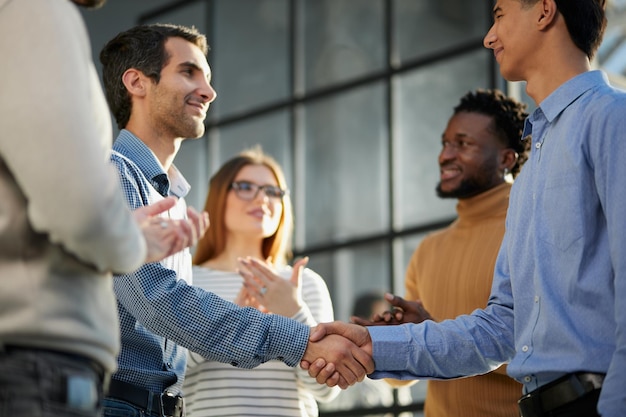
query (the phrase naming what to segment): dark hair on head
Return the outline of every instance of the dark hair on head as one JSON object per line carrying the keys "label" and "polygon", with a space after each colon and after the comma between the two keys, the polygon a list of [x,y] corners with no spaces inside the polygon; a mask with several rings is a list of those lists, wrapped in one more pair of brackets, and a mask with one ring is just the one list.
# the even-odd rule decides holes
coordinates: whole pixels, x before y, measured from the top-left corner
{"label": "dark hair on head", "polygon": [[[564,19],[571,38],[575,45],[587,55],[591,61],[601,43],[607,23],[605,12],[606,0],[555,0],[558,10]],[[539,0],[521,0],[524,5],[532,5]]]}
{"label": "dark hair on head", "polygon": [[516,163],[511,170],[512,177],[516,177],[525,161],[529,158],[527,154],[530,147],[530,141],[521,139],[525,120],[528,115],[525,110],[527,105],[517,101],[512,98],[508,97],[498,90],[492,89],[479,89],[469,92],[461,98],[459,103],[454,109],[454,114],[461,112],[479,113],[493,118],[494,132],[499,139],[506,147],[514,150],[518,155]]}
{"label": "dark hair on head", "polygon": [[[209,215],[211,226],[199,241],[193,259],[195,265],[201,264],[220,255],[225,249],[227,237],[227,232],[225,220],[227,194],[232,190],[231,186],[237,175],[247,165],[259,165],[267,167],[273,173],[279,187],[283,189],[287,189],[286,179],[283,170],[276,160],[264,152],[260,145],[247,149],[225,162],[211,178],[209,184],[209,189],[204,208]],[[282,199],[283,210],[276,232],[271,236],[264,238],[262,245],[262,254],[265,259],[271,257],[275,264],[284,265],[291,256],[291,240],[293,229],[293,212],[290,198],[288,192]]]}
{"label": "dark hair on head", "polygon": [[132,104],[128,93],[122,81],[123,74],[129,69],[133,68],[138,70],[158,84],[162,68],[166,65],[169,59],[164,46],[167,39],[174,37],[179,37],[192,43],[202,50],[205,56],[208,52],[207,38],[193,27],[167,24],[150,24],[137,26],[120,33],[106,44],[100,53],[99,59],[103,66],[103,82],[107,100],[110,108],[116,120],[118,128],[125,128],[130,118]]}
{"label": "dark hair on head", "polygon": [[563,16],[570,36],[575,45],[585,53],[591,61],[601,43],[607,23],[605,12],[605,0],[555,0],[558,10]]}

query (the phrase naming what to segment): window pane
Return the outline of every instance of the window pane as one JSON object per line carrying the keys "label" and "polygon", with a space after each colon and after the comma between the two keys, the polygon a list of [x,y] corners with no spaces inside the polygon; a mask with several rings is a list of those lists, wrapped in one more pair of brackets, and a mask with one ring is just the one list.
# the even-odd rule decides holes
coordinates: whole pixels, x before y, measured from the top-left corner
{"label": "window pane", "polygon": [[[148,19],[145,23],[168,23],[189,26],[194,26],[202,33],[208,36],[206,23],[208,17],[207,2],[196,2],[189,4],[180,6],[170,11],[160,14]],[[108,7],[108,2],[106,7]]]}
{"label": "window pane", "polygon": [[459,0],[394,0],[393,5],[393,12],[395,24],[393,31],[394,55],[400,62],[423,57],[428,54],[465,43],[476,38],[481,46],[482,40],[490,25],[490,2]]}
{"label": "window pane", "polygon": [[487,70],[491,57],[485,49],[403,74],[394,79],[393,87],[394,95],[394,179],[394,228],[399,229],[439,220],[445,220],[454,215],[455,199],[440,199],[435,192],[435,188],[439,181],[438,155],[441,147],[441,135],[453,110],[462,95],[473,89],[487,86]]}
{"label": "window pane", "polygon": [[415,250],[428,233],[420,233],[414,235],[398,238],[394,241],[394,269],[395,273],[394,282],[394,294],[404,297],[405,293],[405,277],[409,262]]}
{"label": "window pane", "polygon": [[298,2],[304,23],[304,50],[303,63],[299,67],[303,69],[305,87],[307,91],[358,77],[384,68],[385,62],[384,3],[380,0],[309,0]]}
{"label": "window pane", "polygon": [[191,185],[191,189],[189,193],[185,198],[187,205],[193,207],[199,211],[203,209],[208,189],[208,184],[209,180],[207,166],[207,154],[208,144],[206,136],[196,139],[188,139],[183,142],[176,156],[174,163],[181,172],[185,178]]}
{"label": "window pane", "polygon": [[[96,10],[82,7],[77,8],[83,17],[90,36],[93,60],[100,75],[102,67],[99,60],[99,54],[103,46],[110,40],[119,33],[137,24],[138,21],[142,14],[153,12],[155,8],[167,6],[172,0],[108,0],[104,6]],[[159,19],[150,21],[164,21]]]}
{"label": "window pane", "polygon": [[353,311],[354,303],[358,296],[364,293],[376,292],[381,294],[389,289],[389,265],[390,253],[387,243],[381,242],[322,253],[311,254],[308,266],[322,276],[327,284],[331,295],[336,320],[348,321]]}
{"label": "window pane", "polygon": [[215,172],[223,163],[243,150],[260,144],[264,152],[272,156],[282,167],[290,188],[293,188],[291,169],[291,147],[289,131],[289,113],[285,111],[280,111],[271,114],[247,120],[233,125],[229,125],[217,130],[211,150],[211,157],[214,162],[211,172]]}
{"label": "window pane", "polygon": [[214,74],[214,85],[218,94],[214,111],[209,117],[222,117],[245,111],[266,103],[286,98],[290,93],[289,60],[289,30],[287,0],[215,0],[214,39],[209,39],[212,46],[211,61]]}
{"label": "window pane", "polygon": [[306,233],[296,241],[307,245],[334,242],[383,231],[387,228],[389,215],[388,170],[388,144],[384,106],[385,88],[382,83],[378,83],[312,103],[304,109],[304,155],[302,159],[305,173],[305,185],[304,207],[300,213],[306,223],[305,230],[296,230],[296,235]]}

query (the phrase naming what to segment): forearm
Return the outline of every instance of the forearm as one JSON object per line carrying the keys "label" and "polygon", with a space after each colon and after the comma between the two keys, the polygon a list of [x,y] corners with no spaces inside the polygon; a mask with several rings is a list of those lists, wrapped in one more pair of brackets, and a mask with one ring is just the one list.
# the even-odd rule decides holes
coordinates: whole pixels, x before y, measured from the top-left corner
{"label": "forearm", "polygon": [[[377,369],[370,377],[375,378],[389,378],[405,380],[425,378],[447,379],[484,373],[494,369],[511,358],[514,352],[512,345],[512,334],[507,336],[505,327],[500,323],[489,323],[482,317],[471,315],[437,323],[430,321],[415,325],[387,326],[368,327],[373,342],[373,357]],[[496,333],[500,334],[505,343],[491,336]]]}
{"label": "forearm", "polygon": [[115,277],[114,286],[119,301],[140,323],[154,333],[167,338],[201,355],[207,359],[232,364],[237,367],[252,368],[269,360],[278,359],[293,367],[298,364],[306,349],[310,328],[305,325],[277,315],[268,315],[251,308],[243,308],[224,300],[216,295],[187,285],[184,281],[177,281],[174,271],[167,270],[158,264],[144,265],[136,274]]}

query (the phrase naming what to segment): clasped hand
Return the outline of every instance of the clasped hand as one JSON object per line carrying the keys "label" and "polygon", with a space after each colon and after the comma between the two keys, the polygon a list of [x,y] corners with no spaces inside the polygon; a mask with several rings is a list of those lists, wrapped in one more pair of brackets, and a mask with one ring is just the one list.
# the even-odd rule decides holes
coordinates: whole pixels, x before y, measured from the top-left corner
{"label": "clasped hand", "polygon": [[300,366],[307,371],[311,377],[315,378],[318,383],[327,385],[331,387],[338,385],[343,389],[363,380],[367,374],[373,373],[375,366],[372,357],[372,343],[369,333],[366,328],[358,325],[336,321],[331,323],[322,323],[312,329],[309,342]]}
{"label": "clasped hand", "polygon": [[160,215],[176,205],[177,199],[173,197],[167,197],[155,203],[140,207],[133,211],[133,216],[143,233],[147,248],[146,263],[159,261],[188,247],[194,246],[206,231],[209,225],[208,212],[199,213],[191,207],[187,208],[187,219],[171,219]]}
{"label": "clasped hand", "polygon": [[388,293],[384,295],[385,300],[393,307],[391,309],[379,314],[375,314],[371,319],[365,319],[355,316],[351,317],[351,321],[362,326],[398,325],[399,324],[414,323],[416,324],[426,320],[435,320],[424,307],[420,300],[414,301],[408,301],[398,296]]}
{"label": "clasped hand", "polygon": [[375,368],[372,356],[372,342],[369,332],[365,326],[394,325],[409,323],[419,323],[425,320],[434,320],[420,301],[407,301],[400,297],[387,293],[384,298],[393,306],[390,310],[375,315],[369,320],[356,317],[350,318],[355,324],[344,323],[338,321],[320,324],[311,330],[310,341],[301,364],[302,369],[308,370],[309,375],[319,383],[331,386],[339,385],[343,389],[357,382],[361,382],[366,375],[372,373]]}

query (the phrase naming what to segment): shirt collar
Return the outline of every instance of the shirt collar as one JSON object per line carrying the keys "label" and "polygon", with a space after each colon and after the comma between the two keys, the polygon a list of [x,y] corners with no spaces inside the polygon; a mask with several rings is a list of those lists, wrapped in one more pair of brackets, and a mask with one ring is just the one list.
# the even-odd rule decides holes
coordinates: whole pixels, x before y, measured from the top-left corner
{"label": "shirt collar", "polygon": [[130,159],[136,164],[143,174],[159,192],[162,196],[174,195],[180,198],[186,196],[191,187],[184,177],[174,165],[169,169],[169,177],[160,162],[156,156],[148,146],[128,130],[122,129],[113,145],[113,149],[121,153]]}
{"label": "shirt collar", "polygon": [[525,138],[532,133],[532,124],[542,116],[550,123],[566,108],[570,105],[586,92],[600,84],[608,84],[608,79],[605,73],[599,70],[585,72],[565,82],[549,95],[526,120],[522,137]]}

